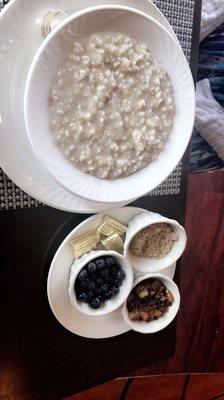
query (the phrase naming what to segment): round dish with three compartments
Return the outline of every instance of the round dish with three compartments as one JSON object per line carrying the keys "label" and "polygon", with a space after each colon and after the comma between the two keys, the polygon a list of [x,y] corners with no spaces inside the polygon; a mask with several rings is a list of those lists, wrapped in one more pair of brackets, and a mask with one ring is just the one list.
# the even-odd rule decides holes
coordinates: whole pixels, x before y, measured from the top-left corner
{"label": "round dish with three compartments", "polygon": [[[47,288],[48,298],[50,306],[57,320],[68,330],[80,336],[97,339],[113,337],[125,333],[131,329],[125,322],[122,315],[122,306],[113,312],[109,314],[99,317],[91,317],[83,314],[72,306],[68,293],[71,266],[74,260],[70,242],[75,237],[88,232],[93,229],[99,226],[102,222],[105,214],[97,214],[87,219],[71,231],[69,235],[64,240],[58,249],[51,263],[48,277]],[[126,225],[135,217],[142,212],[149,213],[148,211],[140,208],[130,207],[123,207],[125,208],[112,209],[108,211],[108,215],[120,221]],[[173,279],[176,266],[176,262],[162,271],[163,275]],[[134,274],[136,279],[143,274],[136,272],[135,270]]]}

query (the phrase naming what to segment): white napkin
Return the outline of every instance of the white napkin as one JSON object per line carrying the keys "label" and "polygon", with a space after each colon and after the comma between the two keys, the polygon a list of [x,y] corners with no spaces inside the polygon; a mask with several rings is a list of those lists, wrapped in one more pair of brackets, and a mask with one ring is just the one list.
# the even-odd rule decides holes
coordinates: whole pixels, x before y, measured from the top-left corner
{"label": "white napkin", "polygon": [[209,79],[205,79],[197,83],[196,100],[197,104],[196,109],[195,128],[213,148],[217,153],[220,158],[224,161],[224,110],[214,98],[211,91]]}
{"label": "white napkin", "polygon": [[[224,161],[224,110],[214,98],[211,91],[209,79],[205,79],[197,83],[196,88],[196,100],[197,104],[196,109],[195,128],[213,148],[217,153],[220,158]],[[202,12],[201,29],[200,40],[202,40],[224,22],[224,0],[203,0],[202,5]]]}
{"label": "white napkin", "polygon": [[224,0],[203,0],[202,5],[202,13],[201,30],[200,39],[202,40],[208,35],[215,30],[218,26],[224,22]]}

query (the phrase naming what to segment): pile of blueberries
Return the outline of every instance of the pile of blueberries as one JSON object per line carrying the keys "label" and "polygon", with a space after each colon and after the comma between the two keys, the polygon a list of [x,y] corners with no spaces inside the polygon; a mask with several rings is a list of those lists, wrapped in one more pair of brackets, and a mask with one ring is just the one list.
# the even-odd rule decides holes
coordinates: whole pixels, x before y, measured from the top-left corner
{"label": "pile of blueberries", "polygon": [[117,295],[120,291],[120,287],[125,277],[125,272],[123,271],[115,258],[111,256],[105,256],[103,257],[99,257],[89,262],[79,273],[75,282],[75,291],[77,300],[88,303],[90,307],[94,309],[98,309],[104,302],[111,299]]}

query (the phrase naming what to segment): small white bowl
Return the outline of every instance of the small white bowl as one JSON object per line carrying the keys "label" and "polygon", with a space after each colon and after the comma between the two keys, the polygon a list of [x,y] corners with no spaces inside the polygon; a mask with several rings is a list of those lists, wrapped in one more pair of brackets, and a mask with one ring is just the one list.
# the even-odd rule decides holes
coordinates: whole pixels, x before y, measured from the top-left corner
{"label": "small white bowl", "polygon": [[147,279],[151,278],[160,280],[172,294],[174,298],[174,301],[171,307],[169,307],[169,310],[158,319],[150,322],[138,321],[134,321],[129,319],[127,308],[127,299],[123,306],[122,312],[124,320],[125,320],[126,324],[130,326],[132,330],[145,334],[154,333],[160,331],[166,327],[172,322],[176,315],[179,309],[180,303],[180,295],[179,290],[177,286],[172,279],[161,274],[147,274],[137,279],[134,283],[133,288],[139,283]]}
{"label": "small white bowl", "polygon": [[[118,253],[114,251],[110,251],[98,250],[99,251],[94,251],[84,255],[81,259],[75,260],[71,268],[70,279],[69,285],[68,292],[72,305],[79,311],[83,314],[94,317],[98,317],[113,312],[123,304],[129,294],[132,287],[134,278],[132,268],[128,261],[123,256]],[[120,291],[117,296],[116,296],[110,300],[104,302],[100,308],[96,310],[92,309],[87,303],[81,302],[76,299],[75,286],[75,282],[77,277],[79,273],[85,266],[89,262],[101,256],[112,256],[116,259],[126,275],[125,279],[120,287]]]}
{"label": "small white bowl", "polygon": [[[30,68],[25,88],[24,103],[25,120],[29,139],[35,153],[39,160],[59,184],[67,190],[78,196],[95,202],[114,203],[127,202],[140,197],[154,189],[169,176],[181,159],[187,147],[192,133],[195,111],[195,91],[192,77],[188,63],[179,45],[162,25],[146,14],[133,8],[122,6],[103,5],[89,8],[78,12],[69,17],[57,27],[52,32],[44,41],[37,52]],[[94,33],[104,31],[123,32],[137,41],[146,44],[148,49],[167,70],[174,92],[175,112],[172,130],[167,141],[155,160],[141,170],[127,177],[113,180],[100,179],[83,172],[72,164],[63,155],[59,148],[53,142],[53,136],[49,127],[49,92],[54,78],[58,70],[63,63],[65,56],[71,49],[74,41],[87,37]]]}
{"label": "small white bowl", "polygon": [[[176,262],[181,256],[185,249],[187,241],[187,237],[184,229],[177,221],[164,217],[159,214],[151,212],[141,213],[131,220],[128,226],[128,230],[126,233],[126,237],[124,245],[124,255],[131,264],[135,270],[144,273],[156,273],[165,269]],[[168,223],[178,232],[179,238],[174,244],[171,250],[164,258],[160,259],[153,259],[140,257],[133,254],[130,249],[130,245],[131,241],[136,234],[147,226],[152,225],[158,223]]]}

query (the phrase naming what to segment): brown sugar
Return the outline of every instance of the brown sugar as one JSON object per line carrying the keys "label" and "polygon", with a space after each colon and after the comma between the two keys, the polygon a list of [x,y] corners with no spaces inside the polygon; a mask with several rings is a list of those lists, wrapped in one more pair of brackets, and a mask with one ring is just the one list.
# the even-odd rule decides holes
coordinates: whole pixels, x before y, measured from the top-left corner
{"label": "brown sugar", "polygon": [[171,250],[176,240],[178,240],[179,236],[178,234],[170,224],[166,223],[156,223],[145,228],[140,231],[135,235],[131,241],[130,245],[130,249],[133,254],[144,258],[157,259],[161,259],[165,257]]}

